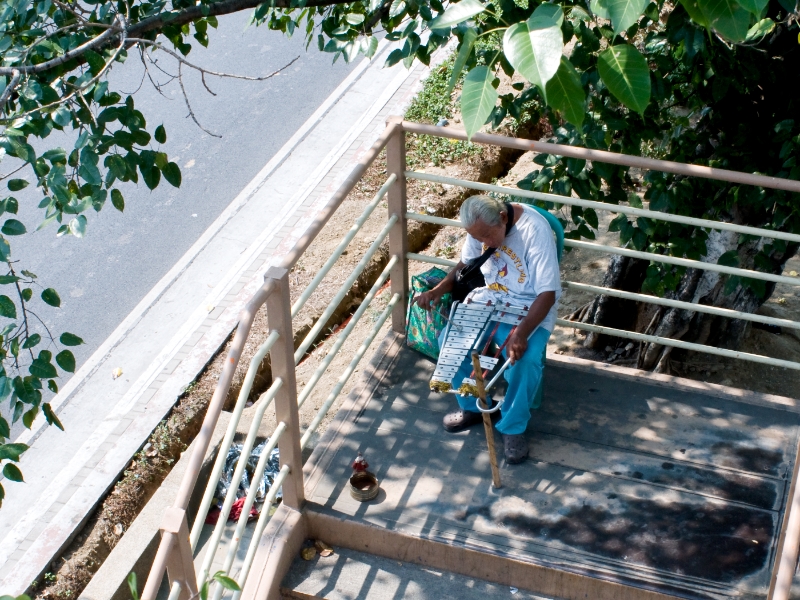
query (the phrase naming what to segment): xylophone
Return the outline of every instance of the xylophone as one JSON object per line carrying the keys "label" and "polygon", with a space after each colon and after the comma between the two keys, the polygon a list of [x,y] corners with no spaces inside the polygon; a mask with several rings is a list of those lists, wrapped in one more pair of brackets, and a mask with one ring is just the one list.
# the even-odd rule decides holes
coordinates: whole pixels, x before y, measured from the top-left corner
{"label": "xylophone", "polygon": [[[488,302],[484,304],[472,302],[468,299],[465,303],[454,302],[451,308],[437,365],[430,382],[430,389],[443,393],[453,392],[458,394],[477,395],[474,378],[465,378],[460,382],[452,381],[463,364],[471,364],[471,353],[473,349],[478,351],[480,366],[485,370],[484,377],[498,365],[502,345],[493,357],[486,355],[500,322],[517,326],[528,313],[529,307],[517,307],[507,303],[503,304]],[[494,385],[511,362],[507,360],[486,387],[487,392]],[[496,408],[487,412],[493,412]]]}

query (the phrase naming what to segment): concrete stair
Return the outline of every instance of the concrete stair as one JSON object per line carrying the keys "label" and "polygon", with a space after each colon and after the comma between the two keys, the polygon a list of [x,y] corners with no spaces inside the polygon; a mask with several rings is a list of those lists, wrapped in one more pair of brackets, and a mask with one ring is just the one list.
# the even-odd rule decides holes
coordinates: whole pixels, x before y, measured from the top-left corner
{"label": "concrete stair", "polygon": [[489,598],[515,600],[557,600],[553,598],[534,594],[527,591],[410,563],[398,561],[344,548],[335,548],[335,553],[327,557],[316,556],[308,562],[297,556],[281,586],[281,597],[286,600],[412,600],[485,600]]}

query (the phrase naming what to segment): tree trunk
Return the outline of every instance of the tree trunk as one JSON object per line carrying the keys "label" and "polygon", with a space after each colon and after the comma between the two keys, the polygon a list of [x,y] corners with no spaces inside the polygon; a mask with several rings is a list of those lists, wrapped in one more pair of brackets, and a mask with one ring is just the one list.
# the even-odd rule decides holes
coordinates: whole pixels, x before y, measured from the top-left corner
{"label": "tree trunk", "polygon": [[[729,349],[738,349],[747,333],[749,322],[690,311],[657,306],[598,295],[580,320],[584,322]],[[775,284],[767,283],[763,298],[750,287],[740,284],[726,294],[727,275],[699,269],[687,269],[675,291],[665,294],[666,298],[754,313],[774,292]],[[739,233],[712,230],[707,240],[705,262],[716,263],[723,254],[736,249],[741,268],[754,269],[754,257],[772,240],[756,239],[740,244]],[[640,292],[648,262],[617,256],[612,256],[602,286],[634,292]],[[669,360],[672,348],[656,344],[643,344],[639,347],[638,368],[660,372],[669,372]],[[598,350],[609,344],[616,346],[623,339],[589,332],[584,343],[586,347]],[[798,246],[790,243],[783,254],[773,251],[771,256],[778,266],[773,273],[780,273],[786,261],[796,253]]]}

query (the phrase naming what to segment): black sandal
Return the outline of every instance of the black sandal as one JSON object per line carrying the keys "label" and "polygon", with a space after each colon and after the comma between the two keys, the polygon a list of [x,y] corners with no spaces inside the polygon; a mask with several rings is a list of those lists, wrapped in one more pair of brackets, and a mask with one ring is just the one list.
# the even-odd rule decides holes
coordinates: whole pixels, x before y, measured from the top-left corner
{"label": "black sandal", "polygon": [[510,464],[517,464],[523,462],[528,456],[529,451],[528,442],[525,436],[521,434],[507,435],[503,434],[504,452],[506,462]]}

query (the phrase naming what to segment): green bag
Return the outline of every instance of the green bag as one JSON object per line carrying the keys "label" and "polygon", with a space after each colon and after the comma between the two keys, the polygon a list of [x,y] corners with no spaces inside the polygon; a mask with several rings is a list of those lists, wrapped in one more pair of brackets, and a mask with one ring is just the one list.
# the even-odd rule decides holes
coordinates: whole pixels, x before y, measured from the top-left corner
{"label": "green bag", "polygon": [[440,351],[438,337],[445,327],[452,302],[450,293],[444,294],[439,302],[432,311],[428,311],[413,303],[413,299],[416,295],[431,290],[446,277],[447,273],[435,267],[423,273],[412,277],[406,324],[406,332],[407,344],[413,349],[418,351],[434,360],[438,359]]}

